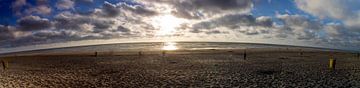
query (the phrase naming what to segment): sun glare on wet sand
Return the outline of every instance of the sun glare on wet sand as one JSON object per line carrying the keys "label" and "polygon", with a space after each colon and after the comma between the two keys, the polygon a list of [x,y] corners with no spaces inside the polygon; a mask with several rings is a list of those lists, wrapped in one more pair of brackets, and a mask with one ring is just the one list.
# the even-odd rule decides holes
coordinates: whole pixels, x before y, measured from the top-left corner
{"label": "sun glare on wet sand", "polygon": [[179,48],[175,45],[178,43],[172,42],[164,42],[163,47],[162,45],[162,50],[166,50],[170,51],[172,50],[176,50]]}

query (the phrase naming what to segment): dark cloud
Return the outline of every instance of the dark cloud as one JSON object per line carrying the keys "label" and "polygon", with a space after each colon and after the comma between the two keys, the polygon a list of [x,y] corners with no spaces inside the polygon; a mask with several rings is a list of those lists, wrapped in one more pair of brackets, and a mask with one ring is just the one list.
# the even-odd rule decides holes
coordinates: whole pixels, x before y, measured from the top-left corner
{"label": "dark cloud", "polygon": [[281,26],[283,27],[280,27],[275,30],[274,29],[274,34],[276,38],[287,38],[289,36],[293,36],[294,34],[293,29],[290,28],[286,26]]}
{"label": "dark cloud", "polygon": [[294,34],[297,39],[302,40],[308,40],[317,38],[321,35],[318,34],[320,30],[321,32],[323,28],[323,25],[318,21],[313,20],[309,20],[309,19],[303,16],[297,15],[279,15],[278,17],[280,20],[284,25],[284,27],[279,29],[286,30],[282,32],[290,32],[290,34]]}
{"label": "dark cloud", "polygon": [[310,20],[307,18],[303,16],[299,15],[279,15],[278,17],[286,26],[293,27],[302,27],[300,28],[307,30],[305,29],[312,30],[317,30],[322,29],[323,26],[322,25],[319,21],[314,20]]}
{"label": "dark cloud", "polygon": [[276,17],[281,21],[282,25],[274,28],[276,28],[276,30],[274,30],[273,34],[275,34],[275,37],[282,38],[287,38],[292,37],[297,39],[298,40],[305,40],[309,42],[312,42],[318,45],[324,46],[329,45],[336,45],[336,47],[357,47],[355,46],[359,44],[359,39],[360,34],[356,32],[354,32],[350,29],[344,25],[337,23],[322,24],[322,23],[317,20],[311,20],[308,18],[304,16],[298,15],[280,15]]}
{"label": "dark cloud", "polygon": [[[105,39],[139,37],[139,33],[142,33],[142,31],[149,31],[149,33],[153,33],[154,27],[146,22],[142,21],[139,17],[143,17],[152,16],[157,14],[157,12],[146,8],[140,5],[129,5],[124,3],[114,4],[109,3],[105,2],[103,6],[99,8],[97,8],[99,12],[86,14],[79,14],[75,12],[66,11],[62,12],[56,15],[50,20],[46,18],[42,18],[38,15],[32,15],[21,17],[17,22],[16,26],[14,27],[0,25],[0,36],[2,45],[0,47],[14,47],[30,45],[39,44],[44,44],[65,42],[74,41],[84,40]],[[123,26],[126,24],[137,24],[138,30],[134,31],[126,26]],[[39,0],[36,5],[41,5],[46,6],[48,2]],[[130,14],[126,16],[127,15],[119,16],[123,14]],[[112,19],[117,18],[119,19]]]}
{"label": "dark cloud", "polygon": [[190,12],[184,10],[178,9],[180,10],[172,11],[171,14],[173,15],[180,18],[193,19],[198,19],[202,16],[201,13],[197,12],[190,13]]}
{"label": "dark cloud", "polygon": [[131,30],[122,26],[118,26],[117,31],[123,32],[126,33],[130,32]]}
{"label": "dark cloud", "polygon": [[206,16],[211,16],[219,14],[230,13],[234,13],[240,12],[247,11],[252,8],[253,2],[252,4],[252,0],[138,0],[141,1],[153,3],[161,3],[170,5],[174,7],[176,9],[171,13],[178,17],[191,19],[194,18],[200,18]]}
{"label": "dark cloud", "polygon": [[204,33],[206,34],[210,34],[208,35],[213,34],[226,34],[230,32],[225,31],[215,30],[211,30]]}
{"label": "dark cloud", "polygon": [[5,47],[14,47],[31,45],[38,44],[44,44],[57,43],[61,43],[75,41],[84,40],[105,39],[109,39],[110,37],[99,34],[93,33],[86,33],[78,31],[68,30],[62,30],[50,31],[45,30],[41,31],[35,32],[30,35],[29,35],[19,38],[14,39],[1,43],[5,45],[0,45],[0,46]]}
{"label": "dark cloud", "polygon": [[159,14],[155,11],[148,9],[143,6],[139,5],[129,5],[125,3],[121,3],[119,6],[124,10],[126,10],[138,15],[147,16],[151,16]]}
{"label": "dark cloud", "polygon": [[[24,37],[18,38],[7,42],[12,45],[8,47],[12,47],[23,46],[29,45],[38,44],[43,44],[59,42],[64,42],[68,41],[72,39],[77,39],[74,37],[72,37],[70,33],[68,33],[60,31],[38,31],[40,32],[35,32],[32,34]],[[74,33],[72,34],[77,34],[75,33]]]}
{"label": "dark cloud", "polygon": [[39,5],[48,5],[49,1],[47,0],[36,0],[36,4]]}
{"label": "dark cloud", "polygon": [[87,16],[85,16],[69,13],[64,13],[57,15],[54,20],[55,25],[57,29],[77,30],[84,30],[81,27],[82,24],[89,24],[94,26],[94,32],[100,32],[106,30],[111,27],[115,24],[115,21],[106,19],[95,18]]}
{"label": "dark cloud", "polygon": [[262,33],[268,33],[268,30],[265,28],[272,28],[273,26],[273,22],[270,17],[260,17],[256,18],[251,15],[239,14],[234,14],[232,15],[226,15],[222,17],[213,19],[209,21],[206,21],[198,23],[193,25],[191,32],[196,33],[198,33],[202,31],[203,30],[210,30],[218,28],[224,27],[227,29],[233,30],[237,30],[238,32],[243,33],[247,35],[254,35]]}
{"label": "dark cloud", "polygon": [[257,17],[255,22],[256,24],[257,25],[265,27],[273,27],[273,22],[271,18],[272,17],[262,16],[261,17]]}
{"label": "dark cloud", "polygon": [[89,4],[93,3],[94,0],[75,0],[76,3],[82,3]]}
{"label": "dark cloud", "polygon": [[100,11],[93,13],[104,17],[116,17],[122,15],[120,14],[124,14],[128,13],[132,15],[149,16],[157,15],[157,12],[146,8],[140,5],[130,5],[126,3],[122,3],[114,4],[107,2],[105,2],[102,7]]}
{"label": "dark cloud", "polygon": [[354,32],[350,29],[347,29],[344,25],[336,24],[328,24],[324,26],[325,30],[325,34],[326,32],[327,36],[323,37],[324,42],[333,43],[335,43],[341,41],[346,41],[348,42],[353,41],[357,42],[355,41],[360,41],[360,33]]}
{"label": "dark cloud", "polygon": [[239,29],[234,29],[237,31],[246,35],[256,35],[265,34],[269,34],[269,33],[271,30],[270,29],[259,26],[241,26],[239,27],[237,28]]}
{"label": "dark cloud", "polygon": [[251,8],[252,2],[251,0],[221,0],[189,0],[189,2],[182,2],[184,3],[180,6],[178,7],[184,7],[184,9],[187,5],[187,4],[195,6],[187,9],[193,10],[198,8],[206,10],[208,12],[222,12],[219,10],[239,10]]}
{"label": "dark cloud", "polygon": [[317,39],[318,37],[318,32],[313,31],[309,30],[305,30],[305,31],[297,33],[296,32],[297,36],[297,39],[302,40],[306,40]]}
{"label": "dark cloud", "polygon": [[3,41],[7,40],[15,38],[14,37],[13,31],[15,31],[12,27],[8,26],[0,25],[0,41]]}
{"label": "dark cloud", "polygon": [[[115,23],[115,21],[109,20],[94,19],[91,21],[87,21],[91,23],[89,24],[93,24],[95,27],[95,29],[100,29],[99,31],[101,31],[101,29],[106,29],[107,29],[114,25]],[[89,20],[91,20],[90,18]]]}
{"label": "dark cloud", "polygon": [[40,18],[39,16],[28,16],[24,17],[18,20],[17,22],[21,30],[25,31],[29,31],[40,30],[50,28],[52,24],[49,20],[44,18]]}
{"label": "dark cloud", "polygon": [[250,26],[255,24],[255,19],[257,18],[255,18],[251,15],[245,15],[239,14],[241,15],[228,15],[208,21],[201,22],[193,25],[193,29],[212,29],[218,27],[225,27],[233,29],[239,26]]}
{"label": "dark cloud", "polygon": [[101,11],[103,12],[100,14],[106,17],[115,17],[120,15],[120,11],[121,12],[119,7],[108,2],[105,2],[102,7]]}

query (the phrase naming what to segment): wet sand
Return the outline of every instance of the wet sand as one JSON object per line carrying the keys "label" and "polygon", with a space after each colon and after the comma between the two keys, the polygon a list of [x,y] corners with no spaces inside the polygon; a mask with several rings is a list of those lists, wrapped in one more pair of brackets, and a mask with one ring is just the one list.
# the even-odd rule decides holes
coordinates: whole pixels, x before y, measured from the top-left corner
{"label": "wet sand", "polygon": [[338,52],[333,54],[337,60],[335,71],[328,68],[330,52],[326,51],[299,49],[277,49],[246,49],[247,56],[244,60],[244,50],[213,50],[191,51],[167,51],[163,56],[161,51],[143,52],[140,57],[137,52],[98,52],[97,58],[93,53],[71,54],[49,54],[5,57],[1,58],[6,60],[10,66],[6,70],[0,69],[0,88],[27,87],[55,87],[59,88],[70,87],[154,87],[277,87],[360,87],[360,58],[357,58],[356,54]]}

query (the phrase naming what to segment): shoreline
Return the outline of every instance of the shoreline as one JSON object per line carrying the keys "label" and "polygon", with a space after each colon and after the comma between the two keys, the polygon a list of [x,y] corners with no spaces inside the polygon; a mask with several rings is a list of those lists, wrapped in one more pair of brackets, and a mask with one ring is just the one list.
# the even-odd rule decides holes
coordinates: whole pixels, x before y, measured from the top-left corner
{"label": "shoreline", "polygon": [[[40,50],[33,52],[34,51],[21,52],[6,54],[1,55],[0,57],[4,58],[9,57],[29,56],[97,56],[94,54],[98,54],[100,56],[114,56],[133,55],[138,55],[140,51],[144,55],[151,55],[160,54],[163,52],[169,52],[173,54],[182,54],[201,53],[222,53],[227,52],[238,53],[242,53],[246,51],[248,52],[246,53],[258,53],[277,52],[299,53],[303,52],[308,53],[314,52],[333,53],[339,53],[354,54],[358,54],[353,52],[325,50],[320,49],[308,48],[303,48],[295,47],[297,48],[291,47],[284,47],[282,48],[257,48],[237,49],[201,49],[191,50],[187,49],[171,50],[143,50],[145,51],[139,50],[117,51],[102,51],[96,52],[98,51],[90,52],[86,52],[88,51],[82,52],[50,52],[46,50]],[[55,50],[57,49],[53,50],[51,51],[57,51]]]}
{"label": "shoreline", "polygon": [[[201,43],[220,44],[239,44],[239,46],[244,45],[253,45],[257,46],[257,45],[270,47],[279,48],[286,48],[301,49],[318,50],[327,51],[342,52],[353,53],[357,53],[357,51],[349,50],[334,49],[328,48],[316,47],[304,46],[286,45],[272,44],[254,43],[247,43],[229,42],[175,42],[178,43]],[[142,44],[141,42],[139,43],[122,43],[108,44],[94,45],[80,46],[62,47],[55,48],[41,49],[32,50],[22,51],[13,52],[1,53],[0,56],[6,55],[10,55],[26,53],[42,52],[47,51],[65,50],[69,50],[88,47],[94,47],[110,45],[115,45],[120,44],[118,45],[135,44]],[[193,48],[195,49],[187,48],[182,49],[187,51],[198,50],[213,50],[211,49],[221,50],[232,49],[230,48],[198,48],[200,49]],[[140,51],[143,49],[128,49],[130,50],[124,49],[123,52],[129,52]],[[164,42],[147,42],[144,44],[153,44],[157,45]],[[148,50],[142,50],[145,51],[161,51],[161,49],[150,50],[150,49]],[[106,51],[105,49],[106,52],[115,51],[117,52],[122,50],[110,50]],[[243,48],[234,48],[238,50],[243,49],[248,49],[245,47],[241,47]],[[92,54],[92,52],[97,52],[94,50],[90,50]],[[102,52],[104,52],[104,50],[99,51]],[[90,51],[86,52],[89,53],[89,52]],[[161,47],[156,47],[159,48]],[[261,49],[263,48],[258,48]],[[254,49],[256,49],[255,47]],[[179,51],[178,49],[177,51]],[[180,51],[182,51],[181,49]]]}

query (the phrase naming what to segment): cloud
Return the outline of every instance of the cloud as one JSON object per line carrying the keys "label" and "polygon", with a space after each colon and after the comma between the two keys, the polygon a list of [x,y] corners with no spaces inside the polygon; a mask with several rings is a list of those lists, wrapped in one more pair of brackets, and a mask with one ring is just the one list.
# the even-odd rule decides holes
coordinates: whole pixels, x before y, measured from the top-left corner
{"label": "cloud", "polygon": [[[162,26],[169,26],[177,31],[169,36],[173,37],[191,37],[195,36],[208,37],[228,37],[232,36],[231,39],[240,39],[243,37],[248,37],[272,39],[281,39],[285,40],[313,42],[321,44],[333,44],[349,45],[360,44],[355,42],[360,40],[360,34],[352,31],[357,28],[351,25],[356,24],[356,14],[352,11],[340,11],[345,9],[343,5],[331,2],[326,2],[323,4],[328,4],[340,9],[339,11],[330,9],[325,6],[312,5],[314,1],[296,1],[298,7],[308,13],[321,18],[317,19],[301,14],[295,14],[291,15],[285,14],[273,16],[262,16],[252,15],[251,11],[253,7],[253,0],[144,0],[128,1],[116,3],[112,3],[105,1],[104,4],[96,6],[87,13],[82,13],[72,10],[67,10],[75,8],[75,4],[84,3],[95,5],[92,0],[62,0],[55,2],[56,12],[52,13],[52,8],[46,0],[38,0],[35,6],[30,6],[24,0],[18,0],[12,5],[17,8],[30,7],[27,9],[23,9],[24,13],[19,18],[16,25],[8,26],[0,25],[0,47],[12,47],[28,45],[56,43],[73,41],[90,40],[123,39],[145,38],[160,37],[155,34],[161,31]],[[326,23],[321,20],[328,18],[339,19],[345,23]],[[169,20],[162,16],[167,16],[171,18],[169,22],[178,21],[179,24],[169,25],[157,24]],[[341,13],[349,13],[353,19],[349,19]]]}
{"label": "cloud", "polygon": [[[17,41],[17,39],[20,39],[26,36],[31,35],[29,32],[22,31],[17,29],[16,27],[12,26],[10,26],[0,25],[0,47],[14,47],[12,46],[18,43],[13,43]],[[23,44],[24,43],[20,43],[19,45]]]}
{"label": "cloud", "polygon": [[73,33],[65,31],[51,31],[44,30],[36,32],[35,32],[30,35],[25,36],[20,38],[18,38],[11,40],[4,44],[8,45],[8,47],[12,47],[23,46],[37,44],[44,44],[51,43],[62,42],[69,41],[73,39],[77,39],[76,36],[73,36],[77,33]]}
{"label": "cloud", "polygon": [[27,4],[26,0],[17,0],[13,3],[12,7],[14,8],[18,8],[26,5]]}
{"label": "cloud", "polygon": [[52,10],[51,7],[43,5],[39,5],[41,6],[37,6],[33,8],[31,8],[26,10],[26,13],[31,14],[33,13],[41,15],[49,15],[50,14]]}
{"label": "cloud", "polygon": [[33,5],[29,3],[25,0],[16,0],[16,1],[12,3],[12,8],[16,15],[17,16],[24,16],[36,14],[39,15],[50,15],[52,11],[52,9],[49,5],[48,1],[46,0],[36,0],[36,5]]}
{"label": "cloud", "polygon": [[113,4],[105,1],[105,2],[101,8],[102,9],[96,9],[98,10],[94,12],[94,14],[105,17],[116,17],[122,15],[133,15],[137,16],[135,15],[144,16],[152,16],[157,15],[157,12],[143,7],[144,6],[136,5],[130,5],[126,3],[123,3]]}
{"label": "cloud", "polygon": [[123,10],[132,12],[133,13],[138,15],[147,16],[151,16],[158,15],[158,12],[148,9],[143,6],[139,5],[131,5],[124,3],[119,3],[118,6],[120,6]]}
{"label": "cloud", "polygon": [[122,26],[118,26],[117,31],[123,32],[126,33],[131,31],[131,30]]}
{"label": "cloud", "polygon": [[236,31],[247,35],[256,35],[262,33],[268,33],[268,29],[272,28],[273,26],[273,22],[270,17],[263,16],[256,18],[251,15],[241,14],[229,14],[231,15],[226,15],[221,17],[212,19],[207,21],[203,21],[192,25],[192,30],[190,30],[191,32],[196,33],[200,33],[203,31],[211,30],[216,29],[224,29]]}
{"label": "cloud", "polygon": [[[227,31],[231,31],[241,33],[247,35],[261,35],[268,36],[265,38],[278,38],[283,39],[288,38],[286,39],[294,38],[298,40],[315,41],[326,40],[328,35],[324,34],[328,29],[328,25],[324,25],[318,20],[311,20],[307,17],[302,15],[290,15],[286,14],[282,15],[278,15],[274,18],[268,16],[263,16],[255,17],[251,15],[241,14],[228,14],[230,15],[225,15],[221,17],[216,18],[199,22],[194,24],[190,28],[190,32],[195,33],[201,33],[212,34],[210,33],[206,33],[215,30]],[[344,38],[339,36],[332,36],[338,38]],[[341,34],[345,32],[343,32],[336,34]],[[275,18],[277,21],[273,21]]]}
{"label": "cloud", "polygon": [[345,25],[337,23],[332,23],[324,24],[317,20],[311,20],[308,18],[304,16],[298,15],[290,15],[284,14],[286,15],[278,15],[277,18],[279,18],[282,23],[282,25],[278,24],[274,26],[276,30],[272,33],[273,35],[274,33],[275,37],[282,38],[286,38],[293,37],[299,40],[305,40],[311,42],[313,42],[319,45],[336,45],[336,47],[342,46],[345,47],[356,47],[356,45],[360,44],[359,39],[360,41],[360,34],[356,32],[352,32],[352,29],[348,29]]}
{"label": "cloud", "polygon": [[355,8],[360,8],[358,7],[352,7],[354,6],[358,6],[359,0],[295,0],[296,4],[298,7],[300,9],[315,16],[317,16],[324,19],[325,18],[330,18],[342,21],[345,25],[351,29],[360,29],[360,21],[359,23],[360,18],[359,9],[352,9]]}
{"label": "cloud", "polygon": [[[130,38],[149,37],[154,36],[157,30],[151,22],[152,16],[157,16],[163,14],[158,8],[152,8],[151,6],[140,4],[130,4],[123,2],[118,3],[114,4],[108,2],[104,2],[102,6],[94,9],[94,12],[86,14],[80,14],[75,12],[67,11],[60,12],[51,19],[43,18],[39,16],[33,15],[23,17],[16,22],[20,31],[26,32],[30,34],[8,41],[6,45],[13,47],[20,46],[38,44],[43,44],[74,41],[84,40],[123,38]],[[234,5],[230,3],[214,3],[215,1],[210,2],[207,4],[217,5],[221,6],[213,6],[202,4],[196,1],[190,1],[202,5],[201,8],[207,10],[206,14],[214,13],[219,11],[236,10],[242,11],[246,9],[239,6]],[[42,15],[51,13],[51,8],[47,11],[44,9],[39,9],[41,8],[48,7],[48,3],[43,0],[38,0],[37,5],[26,10],[28,14],[35,14]],[[63,0],[56,3],[56,7],[61,10],[73,8],[74,2],[67,0]],[[228,33],[227,31],[221,30],[210,30],[203,33],[210,34],[215,34]],[[207,8],[218,8],[217,11],[211,11]],[[251,21],[257,21],[254,17]],[[233,6],[227,6],[226,4],[231,5]],[[239,1],[240,2],[235,4],[243,3]]]}
{"label": "cloud", "polygon": [[241,15],[228,15],[218,18],[212,19],[208,21],[204,21],[193,25],[193,28],[196,29],[212,29],[218,27],[225,27],[233,29],[239,26],[249,26],[255,24],[255,18],[251,15],[245,15],[239,14]]}
{"label": "cloud", "polygon": [[56,3],[56,7],[61,10],[68,9],[72,9],[74,6],[74,2],[71,0],[60,0]]}
{"label": "cloud", "polygon": [[19,19],[17,22],[21,29],[21,30],[26,31],[32,31],[46,29],[51,27],[52,25],[52,24],[49,20],[45,18],[41,18],[38,16],[34,16],[30,15],[32,16],[27,16]]}
{"label": "cloud", "polygon": [[340,21],[340,23],[336,22],[324,24],[322,24],[323,32],[319,32],[320,34],[324,36],[320,36],[321,43],[325,43],[340,46],[355,47],[360,44],[360,37],[359,39],[360,33],[360,24],[359,19],[360,21],[360,15],[359,13],[360,11],[358,3],[360,3],[360,1],[358,0],[295,0],[295,2],[298,8],[312,15],[320,18],[321,19],[328,19],[328,18]]}
{"label": "cloud", "polygon": [[14,38],[13,31],[14,31],[12,27],[1,25],[0,26],[0,41],[5,41],[6,40],[13,39]]}
{"label": "cloud", "polygon": [[90,30],[88,29],[83,29],[89,27],[82,27],[85,25],[89,26],[91,25],[93,29],[92,32],[101,32],[108,29],[114,25],[115,25],[115,21],[113,20],[99,18],[95,17],[79,15],[80,14],[75,14],[69,12],[65,12],[61,13],[56,16],[55,15],[54,22],[55,26],[57,29],[74,30]]}
{"label": "cloud", "polygon": [[26,0],[16,0],[16,1],[12,3],[12,9],[15,13],[17,16],[23,15],[22,14],[21,10],[24,6],[28,5],[27,4]]}
{"label": "cloud", "polygon": [[35,14],[33,13],[40,15],[50,15],[52,11],[52,9],[49,5],[48,1],[46,0],[36,0],[36,6],[34,6],[31,8],[25,10],[25,13],[28,14]]}
{"label": "cloud", "polygon": [[[323,30],[323,25],[318,21],[313,20],[309,20],[309,19],[303,16],[299,15],[290,15],[284,14],[286,15],[278,15],[277,18],[284,24],[283,27],[278,28],[288,34],[290,34],[288,33],[295,35],[296,38],[300,40],[308,40],[317,38],[319,35],[318,33]],[[281,36],[281,33],[280,34]]]}
{"label": "cloud", "polygon": [[[325,32],[327,35],[328,36],[324,37],[324,42],[335,44],[341,42],[348,42],[345,44],[343,44],[348,46],[352,45],[356,45],[360,44],[360,42],[357,41],[360,41],[360,33],[354,32],[353,33],[351,29],[348,29],[343,25],[335,23],[329,23],[331,24],[327,24],[323,27],[326,29]],[[350,43],[352,42],[357,42],[355,43]]]}
{"label": "cloud", "polygon": [[75,0],[76,3],[93,3],[95,1],[93,0]]}
{"label": "cloud", "polygon": [[273,26],[273,22],[271,17],[265,16],[259,16],[261,17],[257,17],[255,21],[256,24],[260,26],[267,27],[272,27]]}
{"label": "cloud", "polygon": [[120,8],[117,8],[119,7],[108,2],[105,2],[102,7],[101,11],[102,11],[101,15],[108,17],[114,17],[119,16],[121,11],[120,12]]}
{"label": "cloud", "polygon": [[[172,8],[174,9],[170,12],[174,15],[178,17],[191,19],[196,18],[206,18],[227,13],[246,13],[250,11],[250,10],[253,6],[252,0],[136,0],[140,3],[142,3],[149,6],[153,6],[156,8]],[[166,7],[166,6],[170,6],[171,7]]]}

